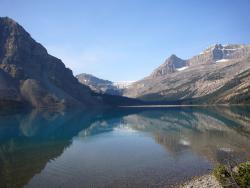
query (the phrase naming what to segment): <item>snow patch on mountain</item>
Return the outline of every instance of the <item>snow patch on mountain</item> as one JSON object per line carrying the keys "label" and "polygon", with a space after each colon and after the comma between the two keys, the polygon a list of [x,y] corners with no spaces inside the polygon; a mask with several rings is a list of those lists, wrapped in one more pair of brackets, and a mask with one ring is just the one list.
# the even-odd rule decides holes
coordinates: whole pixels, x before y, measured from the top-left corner
{"label": "snow patch on mountain", "polygon": [[136,81],[119,81],[117,82],[113,82],[113,86],[114,86],[120,89],[124,89],[127,88],[135,82]]}
{"label": "snow patch on mountain", "polygon": [[227,62],[230,60],[228,59],[219,59],[221,60],[217,60],[216,63]]}
{"label": "snow patch on mountain", "polygon": [[188,68],[188,66],[183,66],[185,67],[177,68],[177,71],[182,71]]}

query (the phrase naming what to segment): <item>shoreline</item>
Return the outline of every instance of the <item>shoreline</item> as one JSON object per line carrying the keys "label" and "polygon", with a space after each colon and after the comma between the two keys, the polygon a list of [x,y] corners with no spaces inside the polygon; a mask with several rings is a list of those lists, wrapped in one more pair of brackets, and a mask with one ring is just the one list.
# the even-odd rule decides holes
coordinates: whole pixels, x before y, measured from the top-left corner
{"label": "shoreline", "polygon": [[177,188],[223,188],[220,184],[212,174],[205,174],[205,175],[193,177],[193,178],[176,186],[173,187]]}
{"label": "shoreline", "polygon": [[173,107],[171,108],[178,107],[210,107],[223,106],[227,107],[234,106],[250,106],[250,104],[184,104],[182,105],[141,105],[125,106],[119,106],[119,108],[158,108],[165,107],[169,108]]}

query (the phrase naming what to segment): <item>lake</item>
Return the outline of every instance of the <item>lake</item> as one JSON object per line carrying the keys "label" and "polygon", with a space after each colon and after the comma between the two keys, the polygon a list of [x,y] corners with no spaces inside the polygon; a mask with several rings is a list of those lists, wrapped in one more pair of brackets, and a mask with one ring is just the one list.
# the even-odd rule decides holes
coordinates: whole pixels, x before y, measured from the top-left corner
{"label": "lake", "polygon": [[214,165],[232,160],[238,162],[250,156],[250,107],[231,107],[219,106],[217,107],[205,107],[139,108],[128,108],[89,112],[85,111],[54,112],[48,111],[14,112],[0,112],[0,187],[6,188],[11,187],[33,187],[37,188],[42,187],[68,187],[72,188],[87,187],[166,187],[206,173],[210,172]]}

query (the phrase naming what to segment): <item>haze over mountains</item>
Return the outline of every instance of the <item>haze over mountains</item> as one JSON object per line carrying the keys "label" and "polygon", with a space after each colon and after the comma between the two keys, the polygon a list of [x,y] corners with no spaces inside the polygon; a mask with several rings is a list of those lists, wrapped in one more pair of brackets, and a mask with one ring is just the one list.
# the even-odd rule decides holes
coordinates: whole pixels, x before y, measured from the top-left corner
{"label": "haze over mountains", "polygon": [[250,99],[250,94],[249,90],[250,86],[250,45],[243,45],[233,44],[225,45],[217,44],[210,47],[199,54],[194,56],[190,59],[184,60],[172,54],[164,63],[157,68],[148,76],[132,84],[128,87],[121,91],[122,95],[147,101],[163,102],[192,103],[208,103],[212,104],[225,103],[249,103]]}

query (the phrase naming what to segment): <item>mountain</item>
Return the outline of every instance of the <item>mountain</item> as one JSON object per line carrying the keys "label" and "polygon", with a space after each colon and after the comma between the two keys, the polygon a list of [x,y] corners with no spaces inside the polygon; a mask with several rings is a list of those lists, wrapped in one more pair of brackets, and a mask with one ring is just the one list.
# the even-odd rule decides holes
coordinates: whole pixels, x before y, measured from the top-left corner
{"label": "mountain", "polygon": [[243,58],[249,56],[250,50],[250,46],[248,45],[243,45],[233,44],[225,45],[217,44],[208,48],[204,51],[188,60],[187,59],[187,64],[190,66],[194,66],[198,64],[205,64],[223,61],[225,61],[229,59],[238,59]]}
{"label": "mountain", "polygon": [[106,80],[101,79],[89,74],[83,73],[76,76],[76,77],[81,84],[89,86],[93,91],[94,91],[98,93],[103,93],[115,95],[119,95],[121,94],[121,90],[113,84],[113,82]]}
{"label": "mountain", "polygon": [[167,58],[165,62],[152,72],[150,76],[148,77],[152,77],[154,78],[159,77],[176,72],[177,71],[183,70],[189,67],[190,66],[194,66],[202,64],[206,64],[224,61],[226,61],[230,59],[237,59],[241,58],[246,57],[249,55],[250,51],[250,46],[244,45],[236,45],[238,44],[230,45],[225,45],[217,44],[215,45],[210,47],[198,55],[195,56],[187,60],[184,60],[180,58],[173,54],[168,58]]}
{"label": "mountain", "polygon": [[[166,60],[166,62],[158,68],[149,76],[132,84],[130,87],[124,90],[123,95],[129,97],[133,97],[147,101],[171,102],[186,103],[250,103],[250,45],[222,45],[218,44],[207,49],[202,53],[187,60],[182,60],[172,56]],[[177,65],[181,65],[179,69]]]}
{"label": "mountain", "polygon": [[[78,75],[76,79],[70,69],[66,68],[61,60],[48,54],[47,50],[40,44],[35,41],[20,25],[10,18],[0,18],[0,107],[13,106],[28,106],[36,108],[64,108],[76,106],[88,107],[115,106],[125,105],[142,104],[138,99],[162,103],[217,103],[250,103],[250,45],[241,45],[235,44],[225,45],[217,44],[205,50],[201,53],[189,59],[184,60],[174,55],[170,56],[160,67],[156,69],[147,77],[136,82],[113,82],[97,78],[91,75],[85,74]],[[133,100],[127,97],[138,98]]]}
{"label": "mountain", "polygon": [[179,58],[175,55],[171,55],[163,64],[153,71],[151,75],[148,77],[155,78],[160,77],[165,75],[173,73],[177,71],[182,68],[187,66],[187,62],[186,61]]}
{"label": "mountain", "polygon": [[53,108],[60,109],[71,107],[88,107],[95,108],[111,106],[115,106],[127,104],[138,103],[138,100],[130,99],[125,97],[117,96],[104,95],[93,92],[89,87],[80,83],[73,75],[71,70],[65,67],[65,66],[61,60],[48,54],[47,50],[40,44],[31,38],[30,34],[25,31],[23,27],[13,20],[7,17],[1,17],[0,20],[0,108],[13,107]]}
{"label": "mountain", "polygon": [[128,82],[124,81],[120,82],[113,82],[108,80],[104,80],[96,77],[92,75],[84,73],[77,75],[76,77],[81,84],[88,86],[94,91],[98,93],[108,94],[113,95],[122,95],[123,90],[129,87],[133,82],[129,81]]}
{"label": "mountain", "polygon": [[42,45],[38,43],[16,22],[9,18],[5,17],[0,19],[0,98],[1,104],[23,104],[35,107],[46,107],[61,108],[73,106],[94,106],[100,103],[97,98],[92,96],[92,92],[88,87],[81,85],[73,75],[71,70],[65,67],[61,60],[48,54],[46,49]]}

